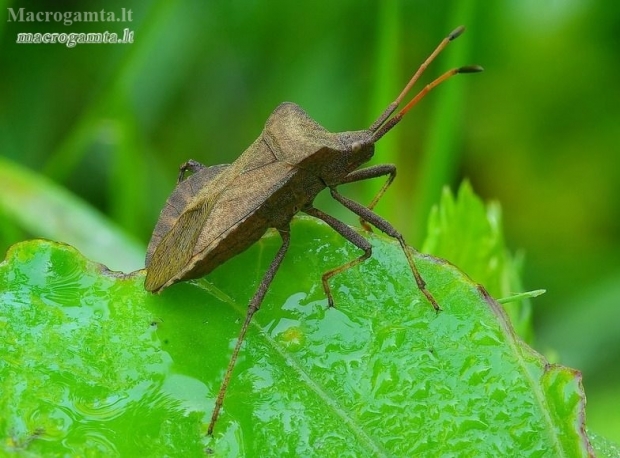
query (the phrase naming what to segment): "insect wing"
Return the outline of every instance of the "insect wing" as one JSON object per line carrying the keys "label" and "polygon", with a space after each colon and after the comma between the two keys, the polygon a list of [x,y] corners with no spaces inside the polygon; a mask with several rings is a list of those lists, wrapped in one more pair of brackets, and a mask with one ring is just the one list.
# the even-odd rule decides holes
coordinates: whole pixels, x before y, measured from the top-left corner
{"label": "insect wing", "polygon": [[192,200],[201,190],[206,188],[213,179],[230,166],[227,164],[206,167],[188,177],[184,180],[179,182],[166,202],[161,212],[157,223],[154,229],[147,249],[145,265],[149,267],[153,254],[163,238],[170,230]]}
{"label": "insect wing", "polygon": [[[150,291],[157,291],[170,280],[184,267],[192,255],[194,246],[211,208],[216,195],[196,201],[196,196],[210,185],[216,177],[229,168],[228,164],[204,168],[178,184],[164,206],[148,246],[145,264],[147,268],[145,288]],[[193,207],[186,208],[193,202]]]}
{"label": "insect wing", "polygon": [[179,273],[183,271],[192,257],[193,249],[199,236],[201,229],[208,217],[210,209],[210,202],[206,202],[201,205],[184,211],[170,230],[161,240],[150,259],[145,282],[145,288],[150,291],[157,291],[177,277]]}
{"label": "insect wing", "polygon": [[[286,163],[274,161],[260,165],[255,165],[236,176],[229,186],[220,193],[209,215],[211,222],[204,226],[194,251],[195,256],[205,257],[220,243],[230,247],[232,255],[242,251],[263,235],[268,228],[277,226],[278,222],[273,220],[273,212],[265,208],[274,198],[275,193],[293,176],[294,167]],[[236,240],[228,240],[228,236],[251,217],[252,221],[250,227],[244,227],[244,237],[235,237]]]}

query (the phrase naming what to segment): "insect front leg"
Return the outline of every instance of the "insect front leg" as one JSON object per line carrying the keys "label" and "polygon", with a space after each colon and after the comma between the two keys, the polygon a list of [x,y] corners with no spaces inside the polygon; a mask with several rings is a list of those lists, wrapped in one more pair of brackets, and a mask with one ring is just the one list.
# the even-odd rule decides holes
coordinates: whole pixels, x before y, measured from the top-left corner
{"label": "insect front leg", "polygon": [[325,272],[322,276],[322,282],[328,301],[328,306],[333,308],[334,304],[333,298],[329,284],[329,279],[335,275],[355,266],[359,264],[370,257],[372,253],[372,248],[369,242],[363,237],[346,224],[335,218],[313,207],[309,207],[301,210],[307,214],[322,220],[332,227],[333,229],[364,252],[361,256],[343,265]]}
{"label": "insect front leg", "polygon": [[[396,167],[392,164],[383,164],[379,165],[373,166],[354,171],[345,176],[343,181],[339,184],[345,184],[388,175],[388,179],[381,188],[367,207],[369,210],[373,210],[377,203],[394,180],[396,175]],[[372,228],[364,218],[360,215],[360,224],[367,231],[372,232]]]}
{"label": "insect front leg", "polygon": [[212,435],[213,430],[221,409],[227,389],[238,355],[252,318],[255,312],[259,310],[265,295],[276,273],[282,262],[289,247],[290,241],[290,228],[287,226],[283,228],[277,228],[282,240],[282,244],[275,256],[261,281],[260,285],[249,303],[248,310],[229,363],[217,397],[214,409],[208,429],[208,435]]}
{"label": "insect front leg", "polygon": [[354,213],[373,225],[386,234],[396,239],[399,243],[406,257],[417,285],[419,289],[438,313],[441,309],[435,299],[426,287],[426,284],[416,266],[411,252],[414,248],[408,247],[402,235],[387,221],[372,211],[360,204],[339,194],[333,186],[330,190],[332,197]]}

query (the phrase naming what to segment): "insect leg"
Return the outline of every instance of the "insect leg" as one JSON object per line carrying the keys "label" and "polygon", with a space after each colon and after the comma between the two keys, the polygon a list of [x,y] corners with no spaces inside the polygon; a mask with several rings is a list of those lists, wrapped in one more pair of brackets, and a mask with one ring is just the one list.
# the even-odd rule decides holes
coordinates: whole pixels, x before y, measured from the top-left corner
{"label": "insect leg", "polygon": [[333,229],[364,252],[361,256],[341,266],[332,269],[326,272],[322,276],[322,282],[328,301],[329,307],[333,307],[334,303],[329,284],[329,279],[335,275],[359,264],[370,257],[372,253],[372,248],[369,242],[363,237],[346,224],[335,218],[313,207],[309,207],[302,210],[309,215],[322,220],[332,227]]}
{"label": "insect leg", "polygon": [[[374,208],[387,189],[391,184],[395,178],[396,174],[396,167],[392,164],[382,164],[357,170],[346,175],[340,184],[344,184],[378,177],[382,176],[389,175],[387,180],[367,207],[370,211]],[[367,231],[372,232],[370,225],[360,216],[360,224]]]}
{"label": "insect leg", "polygon": [[217,397],[214,409],[208,429],[208,435],[212,435],[213,430],[223,403],[224,398],[238,355],[249,325],[255,312],[259,310],[264,297],[288,249],[290,241],[290,230],[288,226],[277,229],[282,239],[282,244],[271,263],[264,276],[257,290],[249,303],[248,310],[229,363]]}
{"label": "insect leg", "polygon": [[188,171],[195,173],[208,167],[194,160],[191,159],[181,165],[179,169],[179,174],[177,184],[181,182],[185,179],[185,173]]}
{"label": "insect leg", "polygon": [[386,234],[396,239],[399,243],[406,257],[419,290],[423,293],[436,311],[440,311],[441,309],[432,295],[426,287],[426,284],[416,266],[410,251],[416,251],[412,248],[408,247],[402,235],[387,221],[372,211],[360,204],[339,194],[334,188],[330,188],[332,197],[354,213],[373,225]]}

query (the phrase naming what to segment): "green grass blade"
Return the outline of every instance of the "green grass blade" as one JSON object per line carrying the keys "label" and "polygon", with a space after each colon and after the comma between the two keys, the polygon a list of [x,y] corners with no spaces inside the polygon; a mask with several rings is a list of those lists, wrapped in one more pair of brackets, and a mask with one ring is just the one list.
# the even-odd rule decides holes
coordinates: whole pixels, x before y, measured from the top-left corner
{"label": "green grass blade", "polygon": [[[445,84],[434,95],[434,105],[423,151],[424,154],[414,197],[415,201],[412,226],[417,221],[426,221],[432,207],[439,199],[443,186],[452,184],[457,175],[461,150],[460,142],[462,125],[462,116],[464,97],[464,88],[469,75],[458,75]],[[437,59],[441,62],[440,67],[445,69],[459,67],[469,64],[470,52],[472,41],[465,36],[450,46],[450,52],[446,52]],[[455,8],[448,20],[450,25],[445,28],[450,30],[459,25],[465,25],[472,29],[476,0],[465,0],[455,3]],[[422,238],[422,233],[418,232],[412,242],[419,243]]]}
{"label": "green grass blade", "polygon": [[0,157],[0,179],[3,189],[0,195],[0,213],[36,237],[42,237],[73,245],[90,258],[104,264],[113,269],[128,271],[143,267],[144,248],[140,243],[127,236],[122,230],[86,203],[46,178]]}

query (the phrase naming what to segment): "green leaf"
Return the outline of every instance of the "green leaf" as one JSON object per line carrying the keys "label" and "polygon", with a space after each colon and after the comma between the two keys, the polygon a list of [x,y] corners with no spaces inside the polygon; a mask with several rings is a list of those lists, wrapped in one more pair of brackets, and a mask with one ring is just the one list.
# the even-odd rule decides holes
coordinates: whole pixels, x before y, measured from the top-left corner
{"label": "green leaf", "polygon": [[443,311],[437,314],[418,291],[399,246],[383,236],[366,234],[375,249],[370,260],[331,279],[336,307],[329,310],[320,281],[322,272],[360,255],[357,250],[324,225],[306,218],[293,220],[292,246],[251,326],[237,363],[213,437],[204,436],[214,402],[249,300],[281,241],[272,233],[201,280],[174,285],[157,296],[143,291],[144,272],[119,275],[85,259],[70,246],[44,241],[25,242],[13,247],[0,267],[0,444],[4,451],[35,455],[197,456],[209,450],[219,456],[583,456],[591,453],[584,427],[584,396],[579,372],[549,363],[516,337],[501,307],[454,266],[429,256],[415,255],[418,266]]}
{"label": "green leaf", "polygon": [[511,256],[504,242],[500,205],[496,201],[486,205],[475,195],[469,182],[464,181],[455,198],[447,186],[444,190],[439,204],[432,209],[428,223],[428,234],[421,251],[447,259],[471,277],[474,281],[483,285],[495,297],[501,299],[506,298],[515,299],[508,302],[504,306],[518,334],[528,342],[532,343],[533,335],[531,319],[531,305],[527,297],[516,296],[523,291],[520,279],[520,260]]}
{"label": "green leaf", "polygon": [[593,433],[589,432],[589,436],[591,440],[592,445],[595,450],[598,457],[603,457],[616,458],[620,457],[620,446],[605,438]]}

